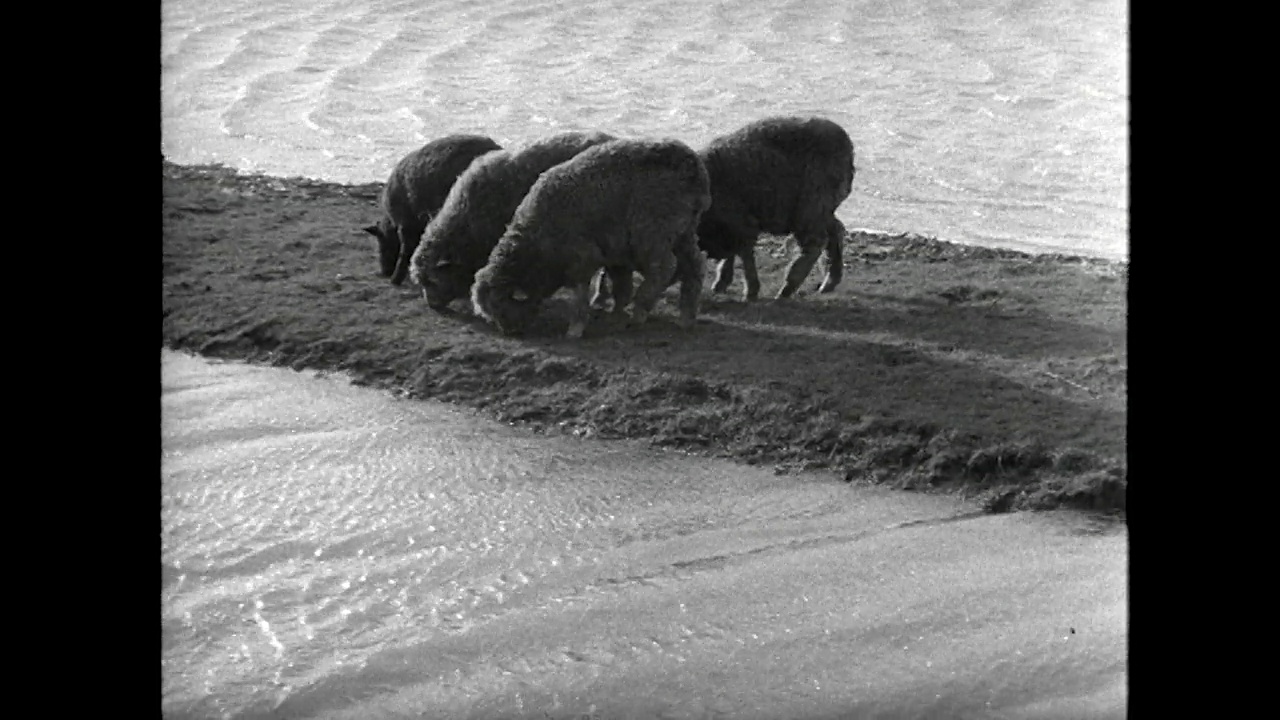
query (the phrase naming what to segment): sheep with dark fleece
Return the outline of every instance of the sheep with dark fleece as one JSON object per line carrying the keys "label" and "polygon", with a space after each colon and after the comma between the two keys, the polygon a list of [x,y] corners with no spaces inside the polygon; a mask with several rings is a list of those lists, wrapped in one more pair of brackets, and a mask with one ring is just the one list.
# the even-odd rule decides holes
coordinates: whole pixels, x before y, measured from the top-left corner
{"label": "sheep with dark fleece", "polygon": [[711,202],[706,168],[693,150],[677,140],[628,140],[612,141],[592,148],[542,174],[515,211],[508,229],[491,253],[488,264],[476,274],[471,294],[475,311],[507,334],[520,334],[537,314],[541,301],[567,285],[576,297],[567,336],[581,338],[590,314],[591,279],[603,267],[614,284],[615,312],[621,312],[631,299],[631,273],[638,270],[644,278],[635,292],[632,322],[642,324],[673,277],[680,281],[680,324],[687,328],[695,321],[704,270],[695,232],[700,217]]}
{"label": "sheep with dark fleece", "polygon": [[458,176],[478,157],[502,148],[489,137],[467,134],[456,134],[440,138],[407,155],[397,163],[382,191],[380,202],[384,215],[377,224],[362,229],[377,238],[379,247],[380,275],[389,276],[393,284],[400,285],[408,273],[409,261],[431,217],[438,211]]}
{"label": "sheep with dark fleece", "polygon": [[422,288],[424,297],[430,307],[439,310],[456,298],[468,297],[475,273],[487,263],[490,253],[505,231],[517,207],[543,172],[572,158],[588,148],[616,139],[604,133],[568,132],[540,140],[518,151],[506,150],[490,153],[474,161],[454,184],[440,210],[428,225],[411,262],[411,276]]}
{"label": "sheep with dark fleece", "polygon": [[760,234],[793,234],[802,253],[787,268],[785,283],[776,297],[788,298],[799,288],[824,250],[827,261],[826,275],[818,292],[831,292],[842,278],[842,246],[847,231],[833,213],[849,195],[855,173],[853,145],[847,133],[837,123],[821,118],[775,117],[753,122],[732,133],[717,138],[699,153],[711,178],[712,205],[702,217],[697,231],[701,248],[712,259],[720,260],[713,292],[723,292],[732,281],[735,256],[742,260],[748,301],[758,298],[760,287],[753,250]]}

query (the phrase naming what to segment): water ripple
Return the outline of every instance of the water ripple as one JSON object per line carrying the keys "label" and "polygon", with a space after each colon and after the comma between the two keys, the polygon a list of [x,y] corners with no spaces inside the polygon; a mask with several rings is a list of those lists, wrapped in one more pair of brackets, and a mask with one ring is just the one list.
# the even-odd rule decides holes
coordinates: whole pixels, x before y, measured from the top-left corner
{"label": "water ripple", "polygon": [[[1127,81],[1124,5],[1102,0],[1068,6],[952,5],[817,2],[772,4],[741,0],[699,6],[666,0],[631,3],[610,0],[588,14],[565,2],[479,4],[465,0],[423,6],[401,2],[301,4],[290,0],[226,5],[173,0],[163,6],[162,75],[165,153],[180,162],[218,159],[282,174],[306,174],[350,181],[381,180],[400,156],[428,139],[450,132],[480,131],[506,144],[523,144],[554,130],[598,128],[625,134],[675,136],[697,145],[762,113],[817,112],[849,127],[861,158],[901,160],[868,168],[840,217],[857,224],[932,233],[963,242],[992,237],[1037,238],[1096,254],[1126,254]],[[940,203],[915,166],[947,167],[946,181],[966,189],[966,203],[1050,193],[1032,176],[1011,187],[977,169],[1002,162],[1013,149],[1043,157],[1068,152],[1080,161],[1062,179],[1072,188],[1059,213],[970,211],[960,203]],[[1074,212],[1078,195],[1106,209]]]}

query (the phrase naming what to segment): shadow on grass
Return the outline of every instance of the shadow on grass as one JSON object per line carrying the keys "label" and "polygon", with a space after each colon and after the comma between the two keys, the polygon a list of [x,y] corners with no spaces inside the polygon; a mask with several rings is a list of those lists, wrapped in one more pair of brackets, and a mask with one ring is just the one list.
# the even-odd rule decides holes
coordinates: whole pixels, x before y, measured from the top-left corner
{"label": "shadow on grass", "polygon": [[644,326],[627,328],[623,319],[598,315],[584,340],[564,340],[568,304],[552,299],[532,331],[518,339],[502,338],[505,349],[489,346],[497,337],[480,321],[459,312],[455,320],[474,329],[476,343],[427,342],[417,382],[419,394],[491,409],[499,418],[591,436],[644,438],[658,445],[704,450],[742,460],[805,469],[833,468],[849,479],[917,488],[960,485],[985,495],[991,510],[1068,505],[1111,509],[1124,507],[1124,414],[1042,393],[975,365],[950,361],[908,348],[842,336],[784,333],[769,325],[741,326],[704,318],[693,331],[678,329],[670,312],[657,315]]}
{"label": "shadow on grass", "polygon": [[[1069,401],[1014,381],[973,362],[946,359],[904,345],[875,339],[874,334],[898,329],[896,314],[828,306],[748,307],[739,312],[705,313],[693,331],[678,329],[670,312],[656,315],[646,326],[626,328],[621,318],[596,316],[584,341],[570,341],[560,337],[567,324],[565,310],[550,302],[538,329],[520,340],[527,345],[621,371],[685,374],[713,382],[769,388],[799,403],[810,404],[855,423],[869,415],[901,419],[916,425],[948,430],[988,441],[1025,440],[1080,447],[1116,458],[1125,452],[1125,415],[1089,404]],[[841,332],[798,332],[786,320],[812,315],[820,318],[812,326],[841,325],[840,316],[852,316],[871,338]]]}
{"label": "shadow on grass", "polygon": [[1053,317],[1034,308],[1003,308],[994,303],[961,304],[939,299],[903,297],[859,292],[855,298],[804,298],[788,303],[767,302],[749,303],[727,300],[715,300],[704,304],[704,312],[736,321],[783,329],[810,328],[829,334],[871,335],[884,334],[906,341],[922,341],[936,345],[945,350],[972,350],[1010,358],[1033,359],[1055,356],[1076,356],[1112,352],[1126,345],[1125,333]]}

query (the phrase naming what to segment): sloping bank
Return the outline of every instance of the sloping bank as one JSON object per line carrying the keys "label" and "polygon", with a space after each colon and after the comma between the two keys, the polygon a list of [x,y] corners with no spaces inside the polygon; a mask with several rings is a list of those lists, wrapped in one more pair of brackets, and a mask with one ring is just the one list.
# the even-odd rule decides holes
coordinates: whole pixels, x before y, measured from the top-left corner
{"label": "sloping bank", "polygon": [[[411,285],[396,289],[378,275],[374,241],[359,229],[375,220],[378,184],[347,186],[302,179],[241,176],[220,167],[178,167],[163,161],[163,346],[218,357],[346,373],[362,384],[473,407],[500,420],[589,437],[646,439],[655,444],[792,469],[831,469],[851,481],[979,494],[993,511],[1062,507],[1124,510],[1126,490],[1127,263],[962,246],[913,235],[854,232],[847,245],[845,281],[833,295],[807,293],[790,302],[741,302],[741,275],[723,298],[706,291],[697,329],[675,328],[674,288],[646,327],[629,330],[606,316],[595,319],[584,341],[565,341],[567,298],[550,301],[534,334],[521,339],[500,337],[463,308],[449,316],[433,313]],[[789,252],[782,240],[764,241],[757,251],[764,295],[777,290]]]}

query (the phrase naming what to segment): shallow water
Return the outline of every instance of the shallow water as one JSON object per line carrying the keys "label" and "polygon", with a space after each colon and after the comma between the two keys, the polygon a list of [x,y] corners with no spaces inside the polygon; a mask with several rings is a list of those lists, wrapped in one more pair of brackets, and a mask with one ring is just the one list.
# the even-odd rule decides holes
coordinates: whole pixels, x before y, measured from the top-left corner
{"label": "shallow water", "polygon": [[589,7],[561,0],[453,0],[418,4],[401,0],[162,0],[162,150],[169,159],[184,163],[213,161],[248,170],[358,182],[383,180],[399,157],[429,140],[451,132],[481,131],[509,147],[564,129],[599,129],[621,135],[676,136],[695,146],[766,114],[821,113],[848,128],[857,148],[858,179],[839,215],[849,226],[916,232],[960,242],[1119,257],[1128,255],[1128,14],[1124,0],[1032,1],[992,0],[817,0],[690,2],[678,0],[602,0]]}
{"label": "shallow water", "polygon": [[983,516],[960,500],[852,487],[827,475],[777,476],[765,470],[618,443],[538,436],[432,403],[404,401],[330,377],[208,361],[162,350],[162,704],[166,717],[761,717],[1121,717],[1126,703],[1127,532],[1072,513]]}

